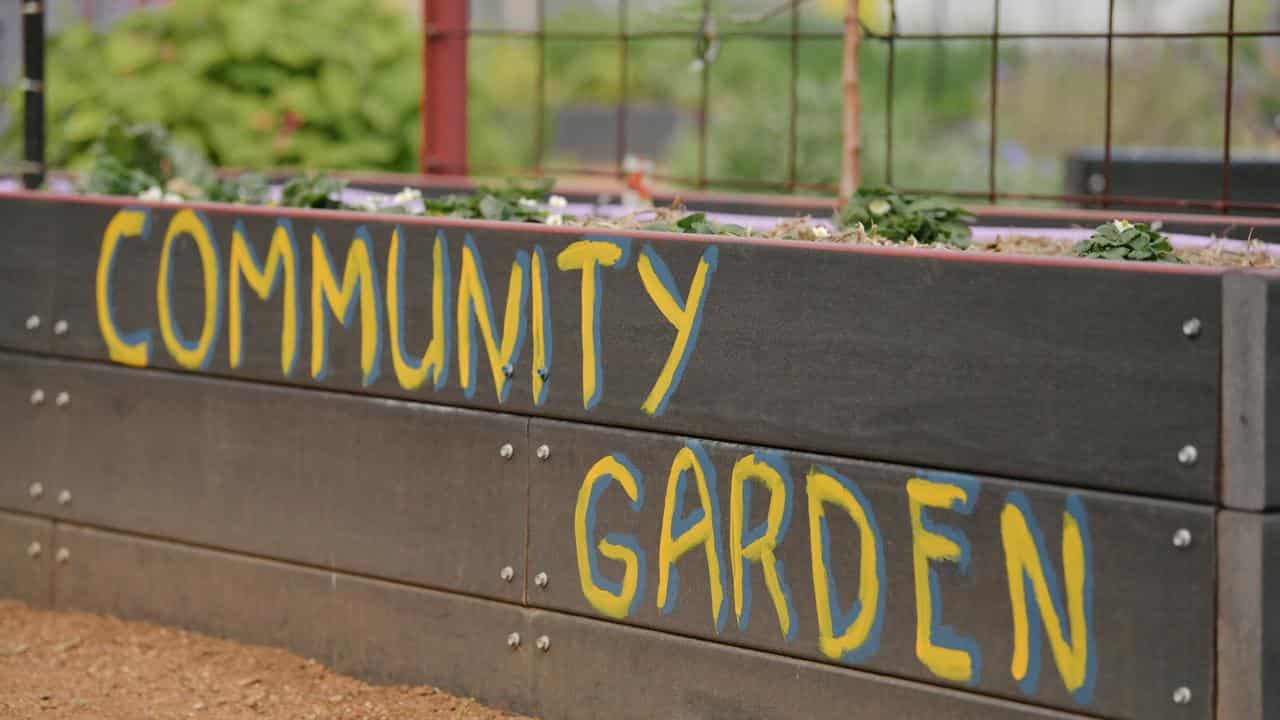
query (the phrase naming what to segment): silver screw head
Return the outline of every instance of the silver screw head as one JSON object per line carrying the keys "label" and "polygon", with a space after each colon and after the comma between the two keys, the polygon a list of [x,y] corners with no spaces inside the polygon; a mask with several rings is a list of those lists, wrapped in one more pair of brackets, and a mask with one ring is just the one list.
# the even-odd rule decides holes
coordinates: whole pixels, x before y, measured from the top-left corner
{"label": "silver screw head", "polygon": [[549,651],[550,645],[550,640],[548,636],[544,635],[538,637],[535,643],[536,648],[544,653]]}
{"label": "silver screw head", "polygon": [[70,394],[64,391],[58,393],[55,399],[55,404],[59,407],[66,407],[71,402]]}
{"label": "silver screw head", "polygon": [[549,375],[549,370],[544,367],[539,367],[536,372],[539,378],[544,381],[548,379]]}
{"label": "silver screw head", "polygon": [[69,561],[70,553],[67,548],[63,547],[58,549],[56,553],[55,558],[57,562],[65,564]]}
{"label": "silver screw head", "polygon": [[551,453],[550,447],[544,443],[537,448],[536,453],[536,457],[540,460],[544,461],[548,459]]}
{"label": "silver screw head", "polygon": [[1186,445],[1179,450],[1177,454],[1178,462],[1182,465],[1188,467],[1192,466],[1198,461],[1198,449],[1193,445]]}
{"label": "silver screw head", "polygon": [[1192,534],[1187,528],[1180,528],[1173,533],[1172,541],[1173,545],[1178,548],[1185,548],[1190,546],[1192,541]]}
{"label": "silver screw head", "polygon": [[521,643],[521,638],[519,633],[513,632],[508,635],[506,639],[506,643],[510,648],[515,649],[519,647]]}
{"label": "silver screw head", "polygon": [[58,504],[62,505],[66,505],[70,503],[72,498],[71,494],[69,490],[63,489],[58,493],[57,500]]}
{"label": "silver screw head", "polygon": [[60,336],[67,334],[69,327],[69,323],[65,320],[59,320],[55,322],[53,329],[54,334]]}
{"label": "silver screw head", "polygon": [[1093,173],[1087,179],[1087,187],[1090,193],[1095,194],[1100,194],[1106,190],[1107,183],[1106,178],[1102,173]]}
{"label": "silver screw head", "polygon": [[512,377],[514,373],[514,367],[510,364],[504,364],[501,369],[503,375],[508,378]]}
{"label": "silver screw head", "polygon": [[29,487],[29,496],[34,499],[38,499],[43,495],[44,491],[42,483],[38,482],[34,482]]}
{"label": "silver screw head", "polygon": [[514,447],[509,443],[501,445],[499,452],[500,457],[504,459],[508,459],[512,458],[514,451]]}
{"label": "silver screw head", "polygon": [[540,572],[534,577],[534,584],[540,588],[546,588],[549,583],[549,578],[546,572]]}
{"label": "silver screw head", "polygon": [[25,326],[28,331],[33,331],[39,328],[41,324],[41,318],[37,315],[31,315],[26,319]]}
{"label": "silver screw head", "polygon": [[27,555],[32,559],[39,557],[42,552],[42,547],[40,543],[36,541],[32,541],[28,546],[26,550]]}
{"label": "silver screw head", "polygon": [[1192,694],[1190,689],[1184,686],[1175,689],[1172,696],[1172,699],[1175,704],[1184,705],[1189,704],[1192,698]]}
{"label": "silver screw head", "polygon": [[507,582],[511,582],[514,577],[514,569],[510,566],[506,566],[501,569],[500,573],[500,577],[503,581]]}
{"label": "silver screw head", "polygon": [[46,395],[42,389],[36,388],[38,389],[33,390],[30,396],[30,405],[37,406],[43,404]]}
{"label": "silver screw head", "polygon": [[1202,323],[1200,319],[1193,317],[1183,322],[1182,329],[1183,335],[1189,338],[1194,338],[1198,337],[1202,329]]}

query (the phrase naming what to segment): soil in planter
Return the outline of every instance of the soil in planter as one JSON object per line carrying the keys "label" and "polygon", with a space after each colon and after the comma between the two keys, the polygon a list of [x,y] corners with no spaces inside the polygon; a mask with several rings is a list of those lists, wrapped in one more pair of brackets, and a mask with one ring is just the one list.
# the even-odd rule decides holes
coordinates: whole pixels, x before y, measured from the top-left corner
{"label": "soil in planter", "polygon": [[[1068,240],[1063,238],[1013,233],[1001,233],[992,241],[974,241],[965,249],[942,243],[895,242],[864,232],[861,228],[831,229],[824,223],[815,223],[811,217],[780,219],[768,228],[758,228],[747,233],[753,237],[845,244],[897,247],[927,248],[960,252],[994,252],[1006,254],[1075,257],[1074,249],[1079,238]],[[1246,241],[1219,240],[1202,246],[1177,246],[1173,254],[1184,263],[1222,267],[1280,268],[1280,258],[1267,243],[1252,238]],[[608,217],[590,216],[566,220],[567,225],[624,230],[644,230],[655,224],[674,224],[684,213],[683,209],[655,208],[634,213]]]}
{"label": "soil in planter", "polygon": [[212,720],[259,718],[266,720],[397,720],[405,718],[432,720],[518,720],[522,717],[484,707],[472,700],[455,697],[429,687],[376,687],[331,672],[316,662],[277,649],[249,646],[178,630],[81,613],[36,611],[17,602],[0,600],[0,718],[23,718],[127,720],[193,718]]}

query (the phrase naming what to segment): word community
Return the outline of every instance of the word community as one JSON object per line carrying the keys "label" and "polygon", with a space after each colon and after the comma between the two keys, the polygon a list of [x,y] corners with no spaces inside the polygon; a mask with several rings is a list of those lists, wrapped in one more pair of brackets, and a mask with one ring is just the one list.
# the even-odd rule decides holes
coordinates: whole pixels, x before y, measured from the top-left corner
{"label": "word community", "polygon": [[[379,377],[384,349],[388,349],[396,380],[405,391],[446,387],[455,345],[458,383],[469,399],[475,394],[478,350],[483,345],[499,403],[508,400],[512,377],[526,337],[531,337],[533,403],[545,404],[552,359],[550,269],[577,275],[581,286],[581,387],[583,408],[590,410],[601,400],[600,303],[603,290],[602,269],[625,269],[631,258],[630,238],[588,237],[572,242],[550,260],[541,246],[518,251],[509,271],[508,293],[499,319],[479,250],[469,234],[461,244],[458,271],[453,275],[448,241],[438,231],[431,248],[431,340],[420,354],[408,348],[404,335],[407,287],[405,280],[406,246],[399,226],[392,231],[382,284],[371,234],[362,226],[356,229],[341,264],[335,263],[324,235],[319,229],[310,235],[310,378],[322,382],[329,373],[329,316],[347,328],[358,316],[362,383],[368,387]],[[220,338],[225,308],[230,368],[242,367],[246,334],[244,310],[250,295],[263,303],[281,296],[280,369],[283,377],[293,377],[300,352],[303,302],[298,240],[287,218],[277,221],[263,259],[239,222],[231,234],[229,258],[225,268],[211,226],[202,213],[183,208],[172,215],[164,234],[156,276],[156,323],[163,346],[177,366],[192,370],[208,370]],[[707,247],[698,262],[686,291],[680,291],[659,252],[646,243],[635,258],[635,268],[650,299],[675,332],[666,360],[640,406],[647,415],[661,415],[678,386],[695,345],[718,254],[716,246]],[[150,239],[150,212],[145,208],[125,208],[113,215],[103,234],[94,286],[100,334],[113,361],[137,368],[152,363],[153,328],[126,329],[119,327],[112,301],[116,260],[124,242]],[[203,292],[203,314],[199,333],[191,340],[177,322],[173,285],[175,249],[188,238],[198,251]]]}

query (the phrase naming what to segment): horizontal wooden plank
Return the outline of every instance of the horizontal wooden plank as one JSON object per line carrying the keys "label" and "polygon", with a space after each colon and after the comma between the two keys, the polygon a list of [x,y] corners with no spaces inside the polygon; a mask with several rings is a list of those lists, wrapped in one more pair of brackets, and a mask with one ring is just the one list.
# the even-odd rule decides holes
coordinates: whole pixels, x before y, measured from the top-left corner
{"label": "horizontal wooden plank", "polygon": [[[56,570],[57,606],[179,626],[210,634],[286,648],[375,681],[430,684],[505,708],[549,718],[768,718],[772,717],[847,718],[852,707],[868,717],[937,717],[949,720],[1069,720],[1081,716],[834,667],[553,613],[520,608],[114,533],[62,525],[56,542],[71,554]],[[506,641],[511,631],[520,634],[520,645],[513,650]]]}
{"label": "horizontal wooden plank", "polygon": [[683,720],[765,720],[775,718],[803,718],[811,720],[930,718],[945,720],[1069,720],[1081,716],[784,657],[542,611],[533,615],[532,632],[549,639],[549,650],[532,664],[540,717],[563,720],[679,718]]}
{"label": "horizontal wooden plank", "polygon": [[[1214,500],[1218,445],[1221,284],[1218,274],[1177,269],[994,260],[974,254],[842,249],[605,233],[591,241],[571,228],[506,229],[417,220],[356,222],[353,215],[281,215],[209,206],[199,214],[167,208],[124,210],[116,204],[79,201],[62,207],[58,227],[57,315],[69,319],[72,332],[56,350],[80,356],[370,393],[874,459],[915,463],[1182,499]],[[1194,318],[1200,329],[1189,338],[1182,327]]]}
{"label": "horizontal wooden plank", "polygon": [[[0,353],[0,387],[11,386],[13,395],[36,378],[48,388],[49,401],[35,409],[23,400],[0,405],[0,424],[18,429],[16,441],[0,440],[5,459],[25,471],[0,478],[0,504],[78,522],[496,598],[519,600],[524,578],[502,579],[501,568],[509,566],[523,574],[526,474],[524,463],[526,418],[347,395]],[[41,482],[44,495],[32,498],[30,485]],[[512,445],[512,459],[502,457],[502,445]],[[69,400],[62,406],[55,397],[63,392]]]}
{"label": "horizontal wooden plank", "polygon": [[36,607],[44,608],[50,605],[52,583],[51,570],[56,552],[53,546],[53,524],[49,521],[0,511],[0,597],[17,599]]}
{"label": "horizontal wooden plank", "polygon": [[524,630],[526,611],[510,606],[159,541],[60,524],[57,532],[59,546],[69,549],[69,560],[56,570],[57,607],[105,613],[127,618],[180,626],[213,635],[282,647],[318,660],[336,669],[378,682],[427,684],[515,709],[527,709],[530,647],[514,653],[505,643],[509,632]]}
{"label": "horizontal wooden plank", "polygon": [[[530,425],[531,444],[548,447],[546,461],[531,460],[529,562],[531,604],[684,634],[1116,718],[1210,718],[1213,686],[1215,541],[1212,508],[905,467],[539,420]],[[1172,692],[1185,685],[1193,693],[1187,706],[1172,706]],[[1020,641],[1018,627],[1032,628]]]}

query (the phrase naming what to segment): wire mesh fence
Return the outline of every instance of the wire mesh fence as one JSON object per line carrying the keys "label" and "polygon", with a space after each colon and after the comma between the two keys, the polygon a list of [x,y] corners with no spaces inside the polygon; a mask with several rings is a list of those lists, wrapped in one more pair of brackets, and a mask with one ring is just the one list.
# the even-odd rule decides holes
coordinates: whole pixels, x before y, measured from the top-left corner
{"label": "wire mesh fence", "polygon": [[[1057,1],[862,0],[860,70],[865,182],[1004,203],[1148,208],[1267,214],[1280,212],[1280,7],[1269,0],[1088,0],[1064,9]],[[537,0],[519,3],[471,2],[469,24],[442,28],[429,17],[443,0],[426,0],[425,44],[466,41],[470,66],[468,171],[478,174],[523,171],[561,175],[622,177],[643,136],[654,101],[678,108],[676,123],[687,126],[651,174],[655,180],[685,187],[761,191],[835,193],[841,99],[838,54],[845,37],[837,21],[844,2],[800,0],[575,3]],[[506,71],[527,78],[499,101],[493,101],[494,56],[505,58]],[[491,151],[486,128],[496,124],[507,141],[505,155]],[[561,152],[603,132],[612,135],[592,152]],[[453,113],[467,103],[441,102],[426,113]],[[522,133],[529,139],[512,150],[511,137]],[[1036,6],[1054,11],[1038,17]]]}

